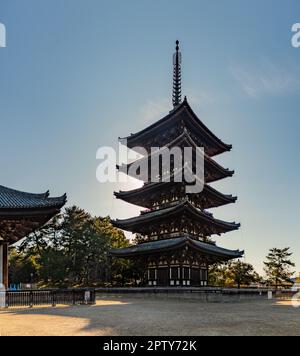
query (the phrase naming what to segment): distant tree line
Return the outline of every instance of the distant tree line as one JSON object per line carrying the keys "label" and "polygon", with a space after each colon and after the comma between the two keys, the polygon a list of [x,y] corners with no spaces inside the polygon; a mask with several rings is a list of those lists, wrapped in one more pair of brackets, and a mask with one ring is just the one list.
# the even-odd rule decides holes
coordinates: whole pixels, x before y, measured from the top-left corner
{"label": "distant tree line", "polygon": [[[48,224],[26,238],[16,247],[11,248],[10,253],[9,265],[10,283],[14,284],[25,283],[37,283],[41,286],[80,286],[103,285],[114,285],[136,284],[138,279],[143,282],[142,267],[136,262],[120,259],[109,259],[109,249],[127,247],[131,245],[130,241],[126,238],[123,232],[112,225],[109,217],[94,217],[79,207],[74,206],[68,208],[61,214],[57,216]],[[260,283],[265,283],[277,287],[289,283],[294,273],[291,269],[296,266],[290,259],[292,255],[289,248],[280,249],[272,248],[264,261],[266,278],[260,277],[251,264],[240,261],[232,261],[225,264],[217,264],[210,267],[209,278],[209,284],[215,286],[223,286],[242,287]],[[132,242],[134,244],[140,242],[142,238],[138,234]]]}
{"label": "distant tree line", "polygon": [[291,279],[295,273],[292,269],[296,265],[289,259],[292,255],[289,248],[277,249],[279,248],[271,248],[264,263],[264,270],[266,278],[261,277],[254,269],[254,268],[251,264],[240,261],[231,261],[225,264],[218,264],[211,266],[209,276],[211,285],[225,287],[230,286],[234,287],[248,286],[256,284],[263,284],[277,288],[281,286],[285,286],[291,284]]}

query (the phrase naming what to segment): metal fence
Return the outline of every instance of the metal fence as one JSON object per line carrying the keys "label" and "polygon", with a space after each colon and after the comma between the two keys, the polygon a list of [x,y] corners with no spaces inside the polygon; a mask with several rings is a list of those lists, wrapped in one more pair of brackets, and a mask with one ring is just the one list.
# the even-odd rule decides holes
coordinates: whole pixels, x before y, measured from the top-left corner
{"label": "metal fence", "polygon": [[57,290],[31,290],[9,291],[4,292],[5,294],[5,307],[28,307],[48,305],[52,305],[53,307],[59,304],[66,305],[89,304],[95,304],[96,297],[95,290],[91,289],[71,289],[63,290],[59,289]]}

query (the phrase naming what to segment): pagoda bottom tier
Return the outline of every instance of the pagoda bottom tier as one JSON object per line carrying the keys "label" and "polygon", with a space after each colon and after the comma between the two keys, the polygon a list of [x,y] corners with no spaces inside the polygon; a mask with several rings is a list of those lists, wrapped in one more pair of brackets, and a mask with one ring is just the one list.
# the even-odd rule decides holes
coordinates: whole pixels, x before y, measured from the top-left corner
{"label": "pagoda bottom tier", "polygon": [[180,237],[141,243],[137,245],[127,248],[111,250],[111,256],[122,258],[129,258],[141,261],[145,267],[145,274],[144,279],[148,286],[204,286],[208,286],[208,267],[214,263],[225,262],[233,258],[237,258],[242,257],[243,252],[224,249],[212,244],[195,240],[189,236],[185,235]]}

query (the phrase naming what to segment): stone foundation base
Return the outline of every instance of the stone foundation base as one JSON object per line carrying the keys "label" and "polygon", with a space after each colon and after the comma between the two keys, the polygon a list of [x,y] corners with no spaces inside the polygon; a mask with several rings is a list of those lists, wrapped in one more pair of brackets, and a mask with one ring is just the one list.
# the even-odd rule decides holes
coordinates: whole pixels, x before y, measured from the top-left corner
{"label": "stone foundation base", "polygon": [[118,295],[142,298],[156,298],[185,299],[196,300],[200,302],[208,302],[223,303],[238,302],[261,299],[268,300],[268,290],[246,289],[236,289],[200,288],[192,288],[176,287],[170,288],[158,287],[156,288],[144,287],[142,288],[100,288],[96,289],[97,296],[101,298],[102,296],[108,297],[108,295],[117,297]]}

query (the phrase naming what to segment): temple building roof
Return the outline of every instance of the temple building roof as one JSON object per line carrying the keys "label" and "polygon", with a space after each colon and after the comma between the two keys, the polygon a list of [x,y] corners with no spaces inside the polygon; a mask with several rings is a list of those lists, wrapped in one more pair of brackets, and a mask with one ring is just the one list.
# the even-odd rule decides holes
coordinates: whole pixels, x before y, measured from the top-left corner
{"label": "temple building roof", "polygon": [[[144,147],[150,151],[151,147],[164,146],[170,141],[170,126],[174,129],[177,125],[179,129],[187,128],[196,137],[198,137],[201,142],[198,146],[204,147],[206,152],[210,157],[231,150],[232,145],[226,144],[208,129],[192,110],[186,98],[186,99],[166,116],[160,120],[140,131],[125,138],[127,141],[127,145],[129,148],[140,147]],[[164,132],[163,137],[158,134]],[[178,136],[178,132],[175,135],[176,138]]]}
{"label": "temple building roof", "polygon": [[42,226],[58,213],[65,204],[67,199],[66,195],[59,197],[50,198],[49,192],[38,194],[27,193],[16,190],[14,190],[0,185],[0,236],[3,242],[14,243],[31,233]]}
{"label": "temple building roof", "polygon": [[66,202],[66,195],[59,197],[53,198],[49,197],[49,191],[41,194],[36,194],[23,192],[16,190],[11,189],[0,185],[0,214],[2,209],[26,209],[37,208],[52,207],[56,207],[56,206],[61,208]]}
{"label": "temple building roof", "polygon": [[218,247],[218,246],[210,244],[195,240],[187,235],[185,235],[180,237],[161,240],[142,243],[131,247],[119,249],[114,249],[110,251],[110,255],[121,257],[133,257],[135,256],[159,253],[160,254],[167,251],[185,247],[186,246],[199,252],[205,254],[219,258],[224,261],[229,259],[242,257],[244,253],[243,251],[235,250],[230,250]]}

